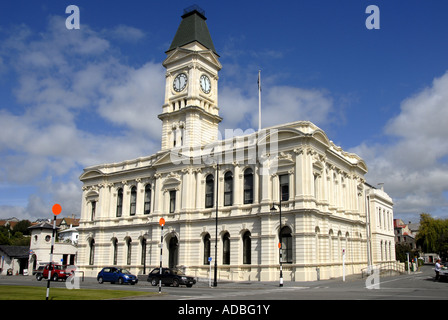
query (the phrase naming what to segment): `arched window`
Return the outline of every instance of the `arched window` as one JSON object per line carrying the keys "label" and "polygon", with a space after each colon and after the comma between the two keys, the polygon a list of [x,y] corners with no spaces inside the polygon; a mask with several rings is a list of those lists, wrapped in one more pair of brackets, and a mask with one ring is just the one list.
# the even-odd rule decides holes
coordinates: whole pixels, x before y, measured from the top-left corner
{"label": "arched window", "polygon": [[91,240],[90,238],[89,247],[90,250],[89,255],[89,265],[94,265],[94,256],[95,246],[95,242],[93,238]]}
{"label": "arched window", "polygon": [[203,263],[205,265],[209,265],[210,263],[208,260],[211,254],[211,247],[210,236],[208,233],[204,236],[203,241],[204,250]]}
{"label": "arched window", "polygon": [[230,263],[230,236],[228,232],[227,232],[223,235],[222,239],[223,243],[223,264],[225,265],[229,265]]}
{"label": "arched window", "polygon": [[211,208],[213,207],[214,197],[214,179],[213,175],[209,174],[206,178],[205,200],[205,208]]}
{"label": "arched window", "polygon": [[282,255],[283,263],[291,263],[293,262],[293,258],[292,237],[292,233],[291,229],[287,226],[284,226],[281,230]]}
{"label": "arched window", "polygon": [[224,177],[224,206],[231,206],[233,203],[233,175],[231,171],[227,171]]}
{"label": "arched window", "polygon": [[149,214],[151,211],[151,188],[150,184],[147,184],[145,187],[144,205],[144,214]]}
{"label": "arched window", "polygon": [[249,168],[244,171],[244,204],[249,204],[253,203],[253,169]]}
{"label": "arched window", "polygon": [[122,215],[123,196],[123,189],[120,188],[117,193],[117,200],[116,215],[117,217],[121,217]]}
{"label": "arched window", "polygon": [[130,208],[130,214],[131,216],[136,214],[136,210],[137,194],[137,189],[134,185],[131,190]]}
{"label": "arched window", "polygon": [[243,264],[251,264],[251,233],[248,231],[246,231],[243,235]]}
{"label": "arched window", "polygon": [[127,247],[127,265],[131,265],[132,246],[132,239],[128,237],[126,241]]}

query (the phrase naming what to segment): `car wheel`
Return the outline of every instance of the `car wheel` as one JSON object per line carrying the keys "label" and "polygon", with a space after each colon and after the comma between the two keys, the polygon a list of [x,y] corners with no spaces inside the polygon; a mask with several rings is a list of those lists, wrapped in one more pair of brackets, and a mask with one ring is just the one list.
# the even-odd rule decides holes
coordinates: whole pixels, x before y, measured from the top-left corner
{"label": "car wheel", "polygon": [[153,278],[152,280],[151,278],[151,282],[152,286],[157,286],[158,282],[157,283],[157,279]]}
{"label": "car wheel", "polygon": [[98,283],[101,284],[103,284],[104,281],[102,277],[99,277],[98,279]]}
{"label": "car wheel", "polygon": [[56,274],[54,274],[52,278],[53,281],[58,281],[58,275]]}
{"label": "car wheel", "polygon": [[119,278],[118,281],[119,284],[122,285],[124,283],[123,278]]}
{"label": "car wheel", "polygon": [[179,281],[176,279],[174,279],[172,285],[175,287],[179,287]]}
{"label": "car wheel", "polygon": [[36,275],[36,279],[37,281],[41,281],[43,277],[40,273],[39,275]]}

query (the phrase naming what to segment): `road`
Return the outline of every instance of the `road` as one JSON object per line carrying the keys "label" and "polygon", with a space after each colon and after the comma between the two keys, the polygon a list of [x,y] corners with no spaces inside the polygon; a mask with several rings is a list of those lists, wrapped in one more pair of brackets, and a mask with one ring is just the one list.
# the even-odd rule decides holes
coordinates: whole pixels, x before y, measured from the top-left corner
{"label": "road", "polygon": [[[358,276],[347,277],[344,283],[341,278],[336,279],[307,282],[285,282],[284,287],[279,287],[277,282],[218,282],[218,287],[210,288],[207,282],[200,282],[192,288],[180,287],[176,288],[170,287],[162,287],[162,294],[138,297],[138,300],[177,300],[181,301],[208,300],[254,300],[260,301],[265,300],[448,300],[448,281],[433,282],[434,272],[432,266],[424,266],[419,272],[398,276],[380,277],[377,288],[370,289],[366,288],[366,278],[362,279]],[[137,285],[121,285],[107,283],[98,284],[94,278],[86,278],[79,286],[84,289],[101,289],[134,290],[158,293],[158,287],[153,287],[142,277]],[[46,281],[38,281],[32,276],[0,276],[0,285],[9,285],[46,286]],[[51,287],[58,287],[65,288],[66,282],[51,282]]]}

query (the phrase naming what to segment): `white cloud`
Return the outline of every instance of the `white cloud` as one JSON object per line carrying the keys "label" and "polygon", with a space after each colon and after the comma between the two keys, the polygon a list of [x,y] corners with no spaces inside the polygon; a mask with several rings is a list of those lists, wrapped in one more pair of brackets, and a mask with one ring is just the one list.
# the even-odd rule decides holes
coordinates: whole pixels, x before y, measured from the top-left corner
{"label": "white cloud", "polygon": [[408,98],[401,103],[401,113],[389,121],[384,130],[385,134],[393,138],[393,143],[370,145],[364,143],[351,150],[364,158],[368,164],[369,170],[368,177],[371,182],[385,182],[386,191],[393,197],[395,204],[395,211],[416,219],[420,213],[425,211],[429,213],[448,216],[448,200],[445,195],[448,190],[448,128],[447,124],[448,114],[448,72],[434,80],[431,86],[422,90],[413,96]]}
{"label": "white cloud", "polygon": [[[18,86],[12,89],[20,107],[17,111],[13,107],[0,109],[0,153],[3,161],[0,170],[0,183],[15,189],[17,185],[32,184],[39,186],[37,192],[29,196],[27,206],[0,205],[1,217],[14,216],[29,218],[46,216],[53,203],[61,203],[68,214],[79,214],[81,189],[78,179],[83,167],[95,164],[127,160],[155,152],[159,149],[161,127],[157,118],[163,102],[163,87],[164,72],[161,65],[149,62],[142,67],[132,67],[122,62],[119,54],[102,35],[83,24],[82,30],[70,31],[65,28],[65,20],[59,17],[50,17],[47,30],[36,35],[25,25],[14,28],[0,51],[0,62],[8,64],[18,79]],[[134,38],[138,38],[138,32],[127,28],[134,33]],[[84,119],[89,119],[88,125],[84,123]]]}
{"label": "white cloud", "polygon": [[[331,123],[330,116],[334,111],[334,106],[333,99],[325,90],[311,89],[306,89],[288,86],[271,86],[263,90],[262,95],[262,127],[267,127],[295,121],[307,120],[319,125]],[[253,94],[249,95],[241,88],[225,86],[221,89],[219,100],[220,114],[224,119],[221,128],[230,128],[234,129],[239,128],[246,129],[245,125],[255,129],[258,128],[258,96]]]}
{"label": "white cloud", "polygon": [[[121,24],[111,30],[110,35],[114,38],[121,41],[126,42],[134,43],[144,38],[145,37],[145,33],[139,29],[138,29],[134,27],[123,25]],[[109,33],[109,31],[106,31],[106,33]]]}

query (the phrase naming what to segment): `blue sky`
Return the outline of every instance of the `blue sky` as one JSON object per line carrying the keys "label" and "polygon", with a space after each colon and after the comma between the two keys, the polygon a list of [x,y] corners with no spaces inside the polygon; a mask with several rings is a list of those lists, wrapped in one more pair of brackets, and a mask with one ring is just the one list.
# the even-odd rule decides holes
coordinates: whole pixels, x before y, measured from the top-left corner
{"label": "blue sky", "polygon": [[[437,217],[448,218],[448,26],[446,19],[448,2],[440,0],[428,1],[332,0],[318,1],[171,1],[60,1],[41,1],[3,0],[0,6],[0,218],[15,216],[21,218],[51,217],[51,206],[60,202],[65,216],[80,214],[81,192],[80,174],[85,166],[121,161],[155,153],[160,149],[161,124],[158,118],[164,98],[164,69],[161,64],[180,22],[183,9],[195,3],[205,10],[209,29],[223,67],[220,73],[219,96],[220,114],[224,119],[219,129],[256,128],[258,119],[257,72],[262,69],[263,97],[263,127],[298,120],[309,120],[321,127],[336,144],[363,157],[369,168],[367,179],[370,184],[382,183],[395,202],[395,217],[418,222],[420,212],[427,212]],[[80,8],[80,30],[67,30],[65,8],[73,3]],[[365,25],[368,5],[376,5],[380,10],[380,30],[368,30]]]}

